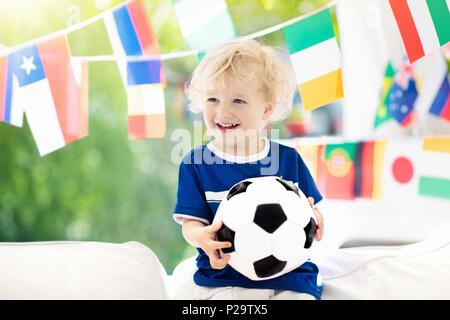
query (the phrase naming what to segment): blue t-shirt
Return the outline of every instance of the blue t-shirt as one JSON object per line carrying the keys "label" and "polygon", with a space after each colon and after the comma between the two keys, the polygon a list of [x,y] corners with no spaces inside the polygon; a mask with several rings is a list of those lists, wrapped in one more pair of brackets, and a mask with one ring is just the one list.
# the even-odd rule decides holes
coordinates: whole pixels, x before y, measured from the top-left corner
{"label": "blue t-shirt", "polygon": [[[259,153],[248,157],[243,157],[226,154],[215,148],[212,142],[194,149],[184,157],[180,165],[177,198],[173,216],[177,222],[181,223],[183,217],[199,220],[209,225],[213,220],[221,200],[233,185],[245,179],[263,176],[279,176],[296,184],[307,197],[313,197],[315,205],[322,200],[321,196],[310,173],[296,149],[265,139],[265,149]],[[197,265],[198,269],[194,275],[194,282],[198,285],[211,287],[234,286],[249,288],[255,288],[298,291],[310,294],[320,300],[323,286],[318,267],[309,260],[296,269],[278,277],[266,280],[254,281],[240,274],[229,265],[220,270],[214,269],[210,266],[209,258],[202,249],[197,248],[199,254],[197,258]]]}

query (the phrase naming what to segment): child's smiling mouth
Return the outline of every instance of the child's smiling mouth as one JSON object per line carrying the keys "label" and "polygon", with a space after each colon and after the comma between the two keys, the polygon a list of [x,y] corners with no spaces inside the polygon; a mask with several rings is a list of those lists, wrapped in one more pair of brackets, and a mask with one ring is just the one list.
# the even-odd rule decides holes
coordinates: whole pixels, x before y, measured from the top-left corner
{"label": "child's smiling mouth", "polygon": [[216,123],[216,125],[221,131],[221,132],[225,133],[227,131],[232,130],[238,127],[239,125],[240,124],[230,123]]}

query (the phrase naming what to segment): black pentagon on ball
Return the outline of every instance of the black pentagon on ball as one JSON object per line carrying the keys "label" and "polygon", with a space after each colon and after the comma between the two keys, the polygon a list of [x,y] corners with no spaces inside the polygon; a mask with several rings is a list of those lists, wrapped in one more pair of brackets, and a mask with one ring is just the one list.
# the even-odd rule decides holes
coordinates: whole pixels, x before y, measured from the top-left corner
{"label": "black pentagon on ball", "polygon": [[222,248],[223,253],[230,253],[235,251],[234,240],[235,236],[235,232],[229,228],[229,227],[222,223],[222,227],[218,230],[217,235],[218,241],[227,241],[231,242],[232,246],[228,248]]}
{"label": "black pentagon on ball", "polygon": [[264,230],[269,233],[273,233],[277,229],[288,219],[284,212],[280,204],[276,203],[267,203],[265,204],[261,204],[257,206],[254,217],[253,222]]}
{"label": "black pentagon on ball", "polygon": [[227,196],[227,200],[229,200],[234,196],[240,193],[241,193],[245,192],[247,188],[252,182],[250,181],[244,181],[239,183],[238,183],[232,187]]}
{"label": "black pentagon on ball", "polygon": [[253,263],[254,268],[255,272],[258,277],[263,278],[271,276],[283,270],[287,263],[286,261],[281,261],[272,255],[257,261]]}
{"label": "black pentagon on ball", "polygon": [[280,178],[275,179],[284,186],[286,190],[291,191],[292,191],[298,195],[300,197],[299,189],[298,188],[295,184],[290,181],[285,180]]}
{"label": "black pentagon on ball", "polygon": [[306,239],[304,247],[305,248],[307,249],[310,248],[313,242],[315,236],[316,228],[317,228],[315,220],[311,217],[309,223],[305,226],[304,231],[305,231]]}

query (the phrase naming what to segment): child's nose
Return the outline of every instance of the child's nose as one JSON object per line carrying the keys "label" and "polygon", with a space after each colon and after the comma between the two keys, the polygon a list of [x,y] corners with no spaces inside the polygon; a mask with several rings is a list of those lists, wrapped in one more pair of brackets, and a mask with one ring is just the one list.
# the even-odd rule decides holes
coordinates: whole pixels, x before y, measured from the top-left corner
{"label": "child's nose", "polygon": [[217,111],[217,115],[225,119],[229,118],[233,115],[232,114],[230,111],[230,107],[225,103],[221,103],[218,108]]}

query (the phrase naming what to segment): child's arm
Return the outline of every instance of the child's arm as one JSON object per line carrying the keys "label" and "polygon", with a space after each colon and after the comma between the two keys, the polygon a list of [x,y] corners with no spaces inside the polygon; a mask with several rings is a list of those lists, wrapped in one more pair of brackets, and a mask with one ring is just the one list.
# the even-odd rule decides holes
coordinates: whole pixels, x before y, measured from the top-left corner
{"label": "child's arm", "polygon": [[220,228],[222,223],[209,225],[206,225],[202,222],[193,219],[183,218],[182,232],[183,236],[188,243],[195,247],[201,248],[209,257],[211,266],[214,269],[223,269],[227,264],[230,258],[229,254],[223,258],[220,258],[219,249],[231,247],[231,242],[222,242],[216,241],[216,233]]}
{"label": "child's arm", "polygon": [[312,197],[308,197],[308,200],[315,214],[317,222],[317,225],[315,237],[316,241],[320,241],[322,239],[324,231],[324,221],[323,217],[321,213],[317,207],[314,207],[314,198]]}

